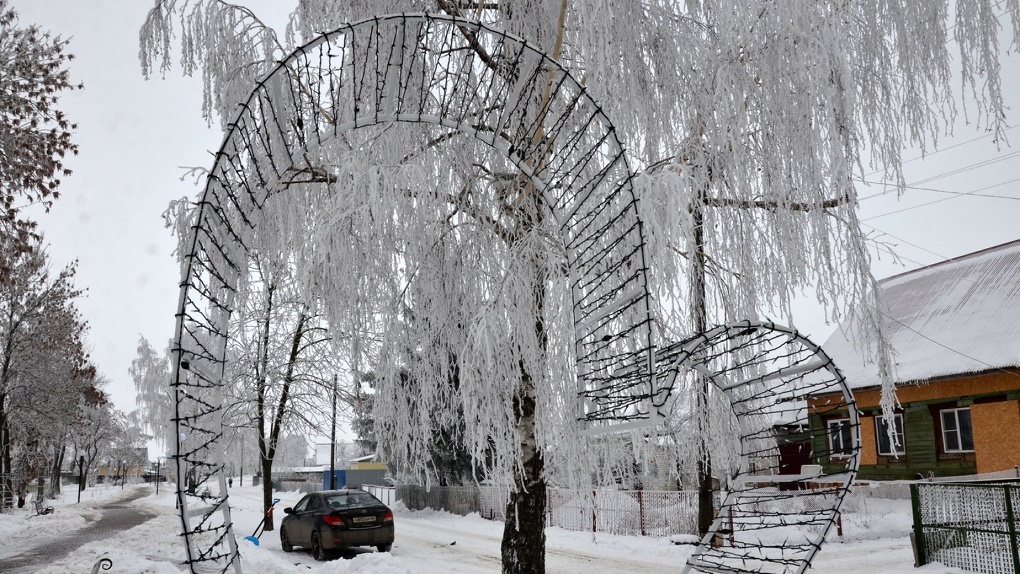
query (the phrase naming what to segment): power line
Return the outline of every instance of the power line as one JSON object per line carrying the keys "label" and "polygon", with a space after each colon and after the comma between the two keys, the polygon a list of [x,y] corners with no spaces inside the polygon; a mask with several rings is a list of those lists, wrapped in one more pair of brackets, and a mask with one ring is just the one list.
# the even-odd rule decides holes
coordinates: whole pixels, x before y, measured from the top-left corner
{"label": "power line", "polygon": [[[923,153],[908,160],[900,162],[900,165],[904,165],[929,158],[932,156],[966,145],[995,136],[995,132],[991,132],[980,136],[942,148],[939,148],[930,153]],[[865,178],[882,172],[884,170],[875,170],[864,175]],[[1016,128],[1018,126],[1011,126],[1004,129],[1001,133],[1007,132]]]}
{"label": "power line", "polygon": [[[864,300],[860,301],[883,317],[896,323],[905,329],[938,346],[963,357],[985,366],[992,370],[1000,371],[1009,375],[1020,377],[1020,374],[1005,369],[1001,367],[997,367],[933,339]],[[867,227],[940,258],[939,263],[950,261],[950,258],[915,244],[909,241],[865,223]],[[954,273],[955,277],[958,281],[966,281],[976,286],[977,282],[969,277]],[[897,255],[897,257],[910,261],[922,267],[928,267],[934,264],[926,264],[904,257]],[[872,239],[872,243],[878,243]]]}
{"label": "power line", "polygon": [[966,196],[975,196],[979,192],[1013,183],[1020,182],[1020,178],[1017,178],[1004,182],[987,186],[968,192],[961,192],[960,194],[904,208],[861,219],[861,222],[872,220],[883,217],[916,209]]}
{"label": "power line", "polygon": [[[1020,197],[990,194],[983,194],[975,192],[960,192],[940,189],[913,185],[904,185],[903,187],[907,189],[935,192],[960,196],[961,195],[968,195],[974,197],[1013,200],[1020,201]],[[878,192],[858,199],[858,202],[887,194],[886,192]],[[873,185],[886,185],[886,182],[878,182],[858,179],[857,182]]]}
{"label": "power line", "polygon": [[1000,156],[992,158],[965,166],[917,181],[913,182],[915,185],[929,182],[948,177],[997,163],[1020,156],[1020,151],[1016,151]]}
{"label": "power line", "polygon": [[869,304],[864,303],[876,311],[885,318],[890,320],[896,323],[905,329],[938,346],[946,350],[968,359],[985,366],[990,370],[999,371],[1008,375],[1016,377],[1020,377],[1020,373],[1014,372],[1002,367],[995,366],[975,357],[969,355],[933,339],[895,318],[889,315]]}

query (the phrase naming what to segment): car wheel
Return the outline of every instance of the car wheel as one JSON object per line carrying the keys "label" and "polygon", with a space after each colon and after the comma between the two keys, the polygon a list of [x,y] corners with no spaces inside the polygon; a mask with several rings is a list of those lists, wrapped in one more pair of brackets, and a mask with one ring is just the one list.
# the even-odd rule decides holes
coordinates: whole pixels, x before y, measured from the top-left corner
{"label": "car wheel", "polygon": [[285,527],[282,527],[280,533],[281,547],[284,552],[293,552],[293,546],[290,541]]}
{"label": "car wheel", "polygon": [[388,543],[386,544],[381,544],[376,546],[377,550],[380,552],[387,552],[391,551],[392,543]]}
{"label": "car wheel", "polygon": [[321,544],[318,533],[313,533],[311,540],[311,549],[313,558],[318,561],[324,561],[327,557],[325,552]]}

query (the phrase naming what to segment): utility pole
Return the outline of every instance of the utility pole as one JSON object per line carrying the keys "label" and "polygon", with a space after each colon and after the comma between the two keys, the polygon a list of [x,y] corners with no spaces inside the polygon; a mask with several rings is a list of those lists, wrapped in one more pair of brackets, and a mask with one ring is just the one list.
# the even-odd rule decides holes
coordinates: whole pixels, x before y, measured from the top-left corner
{"label": "utility pole", "polygon": [[332,413],[331,436],[330,471],[330,490],[336,490],[335,462],[336,442],[336,438],[335,434],[336,428],[337,387],[338,383],[338,379],[337,374],[334,374],[332,392]]}

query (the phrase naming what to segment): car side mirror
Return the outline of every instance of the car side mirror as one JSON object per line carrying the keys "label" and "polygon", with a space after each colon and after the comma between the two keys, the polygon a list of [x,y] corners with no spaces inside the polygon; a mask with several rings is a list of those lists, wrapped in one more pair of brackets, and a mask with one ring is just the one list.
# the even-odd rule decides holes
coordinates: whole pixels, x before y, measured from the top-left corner
{"label": "car side mirror", "polygon": [[283,510],[285,514],[294,514],[294,509],[291,507],[287,507]]}

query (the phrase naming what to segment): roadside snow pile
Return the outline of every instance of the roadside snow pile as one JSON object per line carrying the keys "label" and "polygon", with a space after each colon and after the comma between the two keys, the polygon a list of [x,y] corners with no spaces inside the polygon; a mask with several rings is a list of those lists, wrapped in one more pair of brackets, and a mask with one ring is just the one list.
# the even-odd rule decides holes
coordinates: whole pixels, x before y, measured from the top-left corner
{"label": "roadside snow pile", "polygon": [[84,515],[73,514],[57,511],[51,514],[34,516],[35,512],[27,507],[20,509],[7,509],[0,520],[0,547],[5,548],[15,547],[20,540],[33,540],[51,535],[55,532],[66,532],[81,528],[86,525],[87,521]]}
{"label": "roadside snow pile", "polygon": [[[54,507],[54,513],[37,516],[31,502],[22,508],[8,508],[0,516],[0,548],[14,548],[21,540],[32,541],[50,536],[56,532],[67,532],[82,528],[90,522],[99,518],[99,514],[92,506],[91,496],[78,505],[75,498],[70,499],[66,496],[55,500],[46,500],[46,505]],[[117,494],[119,490],[110,492]]]}
{"label": "roadside snow pile", "polygon": [[[388,553],[364,553],[351,558],[331,560],[316,570],[333,574],[417,574],[417,572],[406,567],[408,560],[398,558]],[[252,568],[245,562],[245,572],[257,574],[276,574],[294,567],[290,563],[271,554],[263,560],[261,556],[252,560]]]}
{"label": "roadside snow pile", "polygon": [[[315,571],[333,574],[415,574],[403,564],[407,562],[387,553],[364,553],[351,558],[337,559],[315,565]],[[291,556],[280,554],[279,550],[248,545],[243,549],[242,560],[246,574],[277,574],[295,571],[295,566],[299,566],[304,570],[312,566],[304,566]]]}

